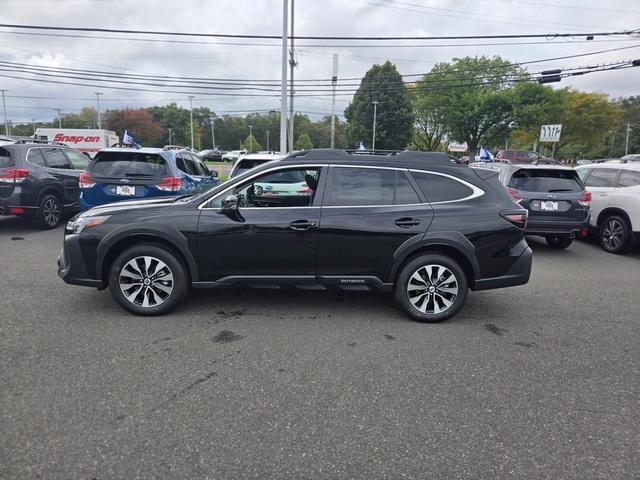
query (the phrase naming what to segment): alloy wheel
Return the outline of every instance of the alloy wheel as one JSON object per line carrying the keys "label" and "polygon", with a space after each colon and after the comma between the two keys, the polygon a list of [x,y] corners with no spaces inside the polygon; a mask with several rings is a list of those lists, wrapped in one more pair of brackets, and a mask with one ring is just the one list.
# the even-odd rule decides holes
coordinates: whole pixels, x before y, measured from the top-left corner
{"label": "alloy wheel", "polygon": [[167,264],[155,257],[149,256],[139,256],[128,261],[120,271],[119,276],[119,286],[121,291],[126,299],[133,304],[144,308],[157,307],[166,301],[170,296],[174,289],[174,281],[173,274]]}
{"label": "alloy wheel", "polygon": [[58,201],[54,198],[48,198],[44,203],[42,207],[42,212],[43,218],[47,226],[54,227],[59,223],[60,217],[60,207]]}
{"label": "alloy wheel", "polygon": [[410,277],[406,289],[408,298],[413,307],[422,313],[433,314],[439,314],[446,311],[454,304],[459,292],[459,288],[457,279],[451,270],[441,265],[435,264],[429,264],[418,268]]}
{"label": "alloy wheel", "polygon": [[602,241],[608,250],[616,250],[622,247],[624,235],[624,227],[620,221],[620,220],[614,218],[607,221],[603,226],[601,236]]}

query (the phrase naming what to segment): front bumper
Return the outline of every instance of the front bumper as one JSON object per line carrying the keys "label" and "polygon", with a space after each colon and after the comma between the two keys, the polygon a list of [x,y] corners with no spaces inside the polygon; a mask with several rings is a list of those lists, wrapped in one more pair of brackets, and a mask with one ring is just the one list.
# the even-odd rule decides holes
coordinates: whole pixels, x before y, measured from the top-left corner
{"label": "front bumper", "polygon": [[98,279],[92,278],[88,271],[83,257],[81,253],[79,241],[79,235],[66,235],[63,244],[63,248],[57,260],[58,270],[58,274],[62,280],[69,284],[94,287],[101,289],[105,287],[104,283]]}
{"label": "front bumper", "polygon": [[506,273],[498,277],[479,279],[476,280],[473,290],[484,290],[523,285],[529,282],[531,272],[533,255],[531,248],[527,246],[523,253],[517,259]]}

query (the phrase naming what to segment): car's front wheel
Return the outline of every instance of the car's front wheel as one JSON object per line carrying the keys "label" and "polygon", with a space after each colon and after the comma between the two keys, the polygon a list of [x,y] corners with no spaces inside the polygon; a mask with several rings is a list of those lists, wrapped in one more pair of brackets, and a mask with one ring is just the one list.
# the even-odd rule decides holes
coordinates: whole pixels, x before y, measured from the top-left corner
{"label": "car's front wheel", "polygon": [[546,237],[546,241],[549,247],[556,249],[565,249],[569,247],[573,243],[573,239],[569,236],[550,236]]}
{"label": "car's front wheel", "polygon": [[427,254],[416,257],[406,264],[399,273],[395,287],[395,298],[398,305],[413,319],[417,321],[432,323],[444,321],[457,313],[465,302],[468,290],[468,283],[465,273],[457,262],[452,258],[442,254]]}
{"label": "car's front wheel", "polygon": [[120,254],[112,264],[109,277],[109,287],[112,295],[119,304],[127,310],[138,315],[159,315],[169,312],[179,304],[185,297],[189,289],[186,267],[176,254],[159,245],[151,244],[140,244],[126,250]]}
{"label": "car's front wheel", "polygon": [[606,218],[602,223],[599,230],[599,240],[603,249],[611,253],[620,253],[624,251],[629,241],[629,229],[627,223],[624,218],[614,215]]}

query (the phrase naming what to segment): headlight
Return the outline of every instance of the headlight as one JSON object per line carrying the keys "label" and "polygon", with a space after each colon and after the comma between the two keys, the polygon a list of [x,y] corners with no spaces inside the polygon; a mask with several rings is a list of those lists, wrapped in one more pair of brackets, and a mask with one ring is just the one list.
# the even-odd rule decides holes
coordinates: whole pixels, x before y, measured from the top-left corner
{"label": "headlight", "polygon": [[87,216],[85,217],[78,217],[70,220],[66,226],[65,233],[72,234],[76,234],[99,225],[100,225],[110,218],[110,216]]}

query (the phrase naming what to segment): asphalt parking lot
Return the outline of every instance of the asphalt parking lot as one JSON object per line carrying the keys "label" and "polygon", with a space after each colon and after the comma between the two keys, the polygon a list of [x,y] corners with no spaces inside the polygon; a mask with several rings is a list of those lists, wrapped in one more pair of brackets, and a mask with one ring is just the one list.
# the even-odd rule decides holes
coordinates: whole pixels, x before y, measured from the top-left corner
{"label": "asphalt parking lot", "polygon": [[108,292],[66,285],[56,275],[55,260],[61,245],[62,228],[42,233],[12,218],[0,218],[0,478],[112,479],[117,478],[551,478],[555,479],[640,478],[640,249],[624,256],[608,255],[592,242],[578,242],[566,251],[550,250],[543,241],[532,239],[534,270],[528,286],[471,294],[460,315],[444,324],[426,325],[411,322],[395,308],[390,297],[353,293],[257,290],[197,291],[174,314],[157,318],[137,318],[118,308]]}

